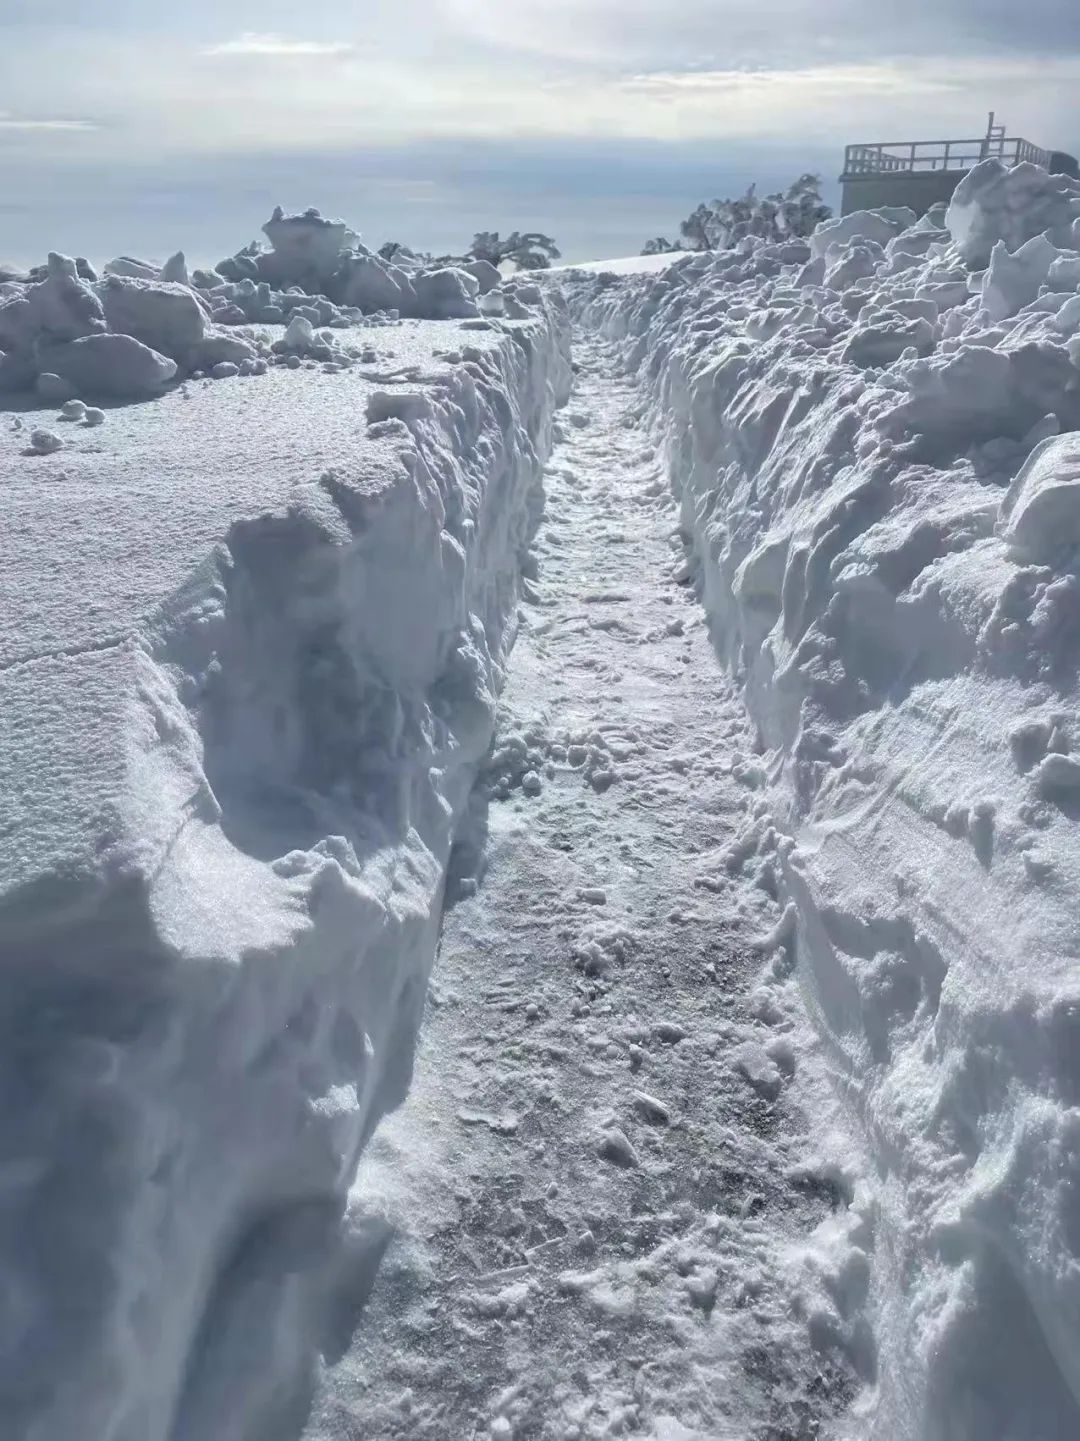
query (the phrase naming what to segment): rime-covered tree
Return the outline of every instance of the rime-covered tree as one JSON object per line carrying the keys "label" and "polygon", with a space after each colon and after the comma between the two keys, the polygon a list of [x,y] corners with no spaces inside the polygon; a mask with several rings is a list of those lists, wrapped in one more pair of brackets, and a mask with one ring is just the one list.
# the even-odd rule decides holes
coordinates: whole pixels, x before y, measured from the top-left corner
{"label": "rime-covered tree", "polygon": [[753,184],[742,197],[700,204],[681,225],[680,230],[686,248],[692,250],[714,250],[730,248],[750,235],[772,243],[791,238],[807,236],[832,213],[820,196],[821,178],[808,173],[802,175],[785,191],[759,197]]}
{"label": "rime-covered tree", "polygon": [[521,269],[545,269],[550,267],[552,260],[560,258],[560,252],[553,239],[539,232],[522,233],[514,230],[504,241],[497,232],[480,232],[475,235],[468,258],[486,260],[497,266],[504,260],[510,259]]}

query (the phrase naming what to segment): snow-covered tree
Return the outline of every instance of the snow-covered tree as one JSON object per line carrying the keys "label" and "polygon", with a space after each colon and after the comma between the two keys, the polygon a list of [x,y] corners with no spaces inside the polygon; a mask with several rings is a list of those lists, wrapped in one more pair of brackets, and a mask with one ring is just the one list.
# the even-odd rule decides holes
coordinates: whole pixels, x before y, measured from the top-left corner
{"label": "snow-covered tree", "polygon": [[709,237],[708,227],[712,219],[715,206],[719,206],[720,202],[713,202],[713,207],[705,203],[700,204],[680,226],[680,231],[686,250],[709,250],[715,248]]}
{"label": "snow-covered tree", "polygon": [[504,241],[497,232],[480,232],[476,234],[469,252],[469,258],[486,260],[497,267],[503,260],[510,259],[521,269],[545,269],[550,267],[552,260],[560,258],[560,252],[553,239],[539,232],[522,233],[514,230]]}
{"label": "snow-covered tree", "polygon": [[642,255],[652,255],[678,252],[679,247],[664,237],[658,237],[647,241],[641,252]]}
{"label": "snow-covered tree", "polygon": [[786,191],[759,197],[753,184],[740,198],[703,203],[681,224],[680,231],[686,248],[692,250],[713,250],[730,248],[749,235],[771,242],[809,235],[819,223],[832,215],[831,209],[821,200],[821,177],[807,173],[799,177]]}

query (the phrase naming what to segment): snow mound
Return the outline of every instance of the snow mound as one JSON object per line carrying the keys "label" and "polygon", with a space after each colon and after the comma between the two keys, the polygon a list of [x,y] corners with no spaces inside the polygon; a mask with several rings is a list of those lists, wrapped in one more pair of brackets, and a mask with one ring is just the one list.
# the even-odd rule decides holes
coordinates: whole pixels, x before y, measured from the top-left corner
{"label": "snow mound", "polygon": [[1080,1264],[1076,1198],[1080,1191],[1080,496],[1080,185],[1031,167],[984,163],[961,183],[942,230],[933,218],[905,227],[893,212],[822,228],[810,242],[815,257],[801,268],[760,242],[680,261],[659,277],[566,287],[576,311],[617,343],[648,394],[681,509],[683,533],[719,653],[741,683],[763,748],[755,826],[790,833],[768,865],[769,890],[791,907],[792,931],[768,965],[778,976],[793,962],[871,1159],[863,1181],[873,1202],[872,1278],[863,1296],[875,1343],[865,1370],[870,1435],[919,1441],[1051,1441],[1080,1432]]}
{"label": "snow mound", "polygon": [[[288,216],[278,207],[263,228],[269,247],[251,244],[211,269],[190,271],[180,251],[161,267],[127,256],[108,261],[101,280],[86,262],[54,254],[27,275],[0,271],[0,393],[33,389],[44,372],[71,378],[89,398],[140,399],[154,393],[172,377],[225,373],[216,368],[235,365],[245,375],[261,374],[276,354],[298,353],[312,362],[348,366],[360,357],[341,331],[397,326],[402,319],[528,319],[530,300],[515,300],[515,286],[484,261],[458,267],[428,265],[409,257],[407,270],[370,252],[344,222],[324,218],[314,209]],[[157,360],[135,367],[130,346],[109,344],[93,348],[99,363],[116,359],[115,369],[97,370],[86,366],[85,351],[57,359],[54,347],[108,332],[138,340]],[[290,326],[299,319],[313,332],[303,345],[276,345],[272,327]],[[246,329],[231,340],[222,332],[234,326]],[[47,351],[50,367],[39,363]]]}
{"label": "snow mound", "polygon": [[493,289],[500,279],[492,266],[477,274],[469,270],[425,265],[399,250],[404,265],[395,264],[370,251],[344,222],[327,220],[315,209],[287,217],[279,206],[263,229],[271,248],[251,246],[220,262],[208,288],[210,294],[238,306],[249,320],[262,319],[267,307],[289,311],[296,295],[319,297],[326,308],[320,323],[330,324],[351,310],[363,315],[387,315],[417,318],[465,318],[478,316],[474,298],[482,284],[485,291]]}
{"label": "snow mound", "polygon": [[[6,522],[0,540],[0,963],[5,971],[0,1023],[4,1434],[46,1441],[257,1441],[299,1432],[317,1348],[333,1346],[334,1287],[352,1287],[361,1260],[341,1250],[339,1223],[357,1160],[381,1115],[403,1098],[436,939],[448,851],[477,766],[488,748],[518,601],[521,565],[542,504],[542,468],[569,380],[566,313],[555,295],[529,308],[526,319],[478,334],[448,322],[399,327],[388,392],[407,374],[417,402],[364,429],[370,379],[276,367],[257,388],[226,380],[111,412],[107,431],[60,424],[50,433],[5,430],[0,463]],[[139,383],[177,365],[129,335],[100,330],[55,344],[54,374],[131,371]],[[104,325],[95,303],[68,274],[44,300],[91,327]],[[142,320],[146,277],[118,276],[125,301]],[[173,328],[172,289],[151,291],[164,330]]]}

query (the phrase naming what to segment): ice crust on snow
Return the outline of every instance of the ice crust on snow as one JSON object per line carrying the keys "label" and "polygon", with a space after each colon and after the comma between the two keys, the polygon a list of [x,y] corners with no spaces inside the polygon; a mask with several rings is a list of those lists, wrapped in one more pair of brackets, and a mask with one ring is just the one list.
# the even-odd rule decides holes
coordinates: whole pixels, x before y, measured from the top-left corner
{"label": "ice crust on snow", "polygon": [[[760,734],[761,827],[771,826],[775,886],[791,925],[762,948],[779,972],[793,963],[865,1142],[862,1292],[837,1301],[841,1318],[858,1304],[873,1326],[862,1434],[913,1441],[1057,1441],[1080,1431],[1080,1130],[1080,760],[1080,294],[1080,184],[1026,165],[1007,170],[991,160],[964,179],[947,214],[909,225],[894,213],[850,218],[819,231],[799,257],[751,240],[728,252],[682,259],[660,276],[615,283],[560,277],[576,311],[617,343],[645,388],[681,508],[683,532],[718,651],[739,681]],[[746,1073],[760,1082],[769,1069],[758,1057]]]}
{"label": "ice crust on snow", "polygon": [[[0,949],[5,975],[0,1012],[3,1325],[0,1365],[4,1434],[44,1441],[265,1441],[300,1421],[309,1367],[325,1337],[326,1298],[353,1263],[338,1248],[338,1223],[357,1159],[381,1114],[403,1097],[436,937],[447,852],[477,765],[487,750],[516,614],[521,562],[542,503],[541,470],[570,377],[565,306],[538,291],[521,318],[475,333],[454,322],[416,321],[386,332],[379,383],[360,372],[273,368],[255,388],[235,381],[170,389],[150,405],[114,408],[104,431],[66,412],[30,461],[22,421],[0,429],[0,482],[6,503],[0,566]],[[158,344],[197,348],[205,309],[183,284],[112,269],[97,293],[63,265],[14,299],[16,325],[28,304],[69,330],[49,362],[62,375],[79,347],[123,346],[134,364],[176,369],[178,362],[105,324],[159,325]],[[416,400],[366,428],[368,398],[403,383]]]}

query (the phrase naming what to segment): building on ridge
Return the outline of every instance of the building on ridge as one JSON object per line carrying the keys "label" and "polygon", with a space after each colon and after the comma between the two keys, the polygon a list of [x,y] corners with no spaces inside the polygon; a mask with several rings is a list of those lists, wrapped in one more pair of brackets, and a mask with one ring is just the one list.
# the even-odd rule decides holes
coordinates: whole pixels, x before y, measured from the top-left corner
{"label": "building on ridge", "polygon": [[842,189],[842,215],[885,206],[907,206],[921,216],[935,205],[948,202],[963,176],[975,165],[991,157],[1008,166],[1026,162],[1038,164],[1053,173],[1080,178],[1080,166],[1074,157],[1060,151],[1045,150],[1026,140],[1007,136],[1005,126],[996,124],[995,114],[991,111],[986,134],[977,140],[882,142],[855,144],[846,147],[844,171],[840,178]]}

